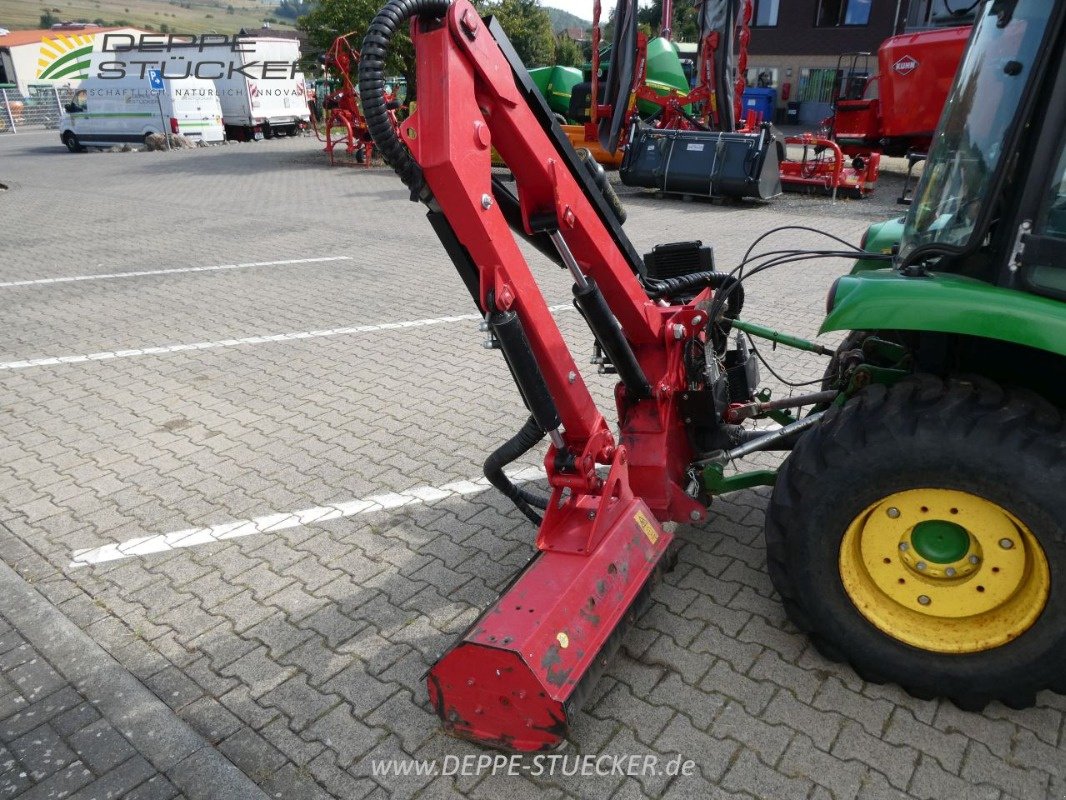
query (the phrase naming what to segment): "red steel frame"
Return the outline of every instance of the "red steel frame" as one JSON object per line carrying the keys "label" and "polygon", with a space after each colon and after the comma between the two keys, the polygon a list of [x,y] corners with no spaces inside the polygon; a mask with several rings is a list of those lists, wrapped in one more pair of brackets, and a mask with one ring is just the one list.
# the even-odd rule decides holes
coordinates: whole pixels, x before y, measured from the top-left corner
{"label": "red steel frame", "polygon": [[[570,472],[558,468],[554,445],[544,460],[552,497],[537,537],[538,555],[499,599],[428,673],[430,697],[447,730],[481,742],[523,751],[557,747],[565,735],[569,716],[605,662],[642,595],[648,591],[671,539],[659,521],[705,519],[707,508],[682,490],[693,454],[678,405],[687,385],[682,356],[683,341],[703,329],[704,312],[694,304],[707,298],[707,291],[683,307],[662,305],[650,300],[581,184],[517,88],[510,63],[468,0],[451,5],[443,26],[429,29],[419,20],[412,23],[420,97],[417,111],[398,128],[438,205],[479,271],[481,310],[516,311],[559,412],[565,443],[575,466]],[[650,399],[630,398],[621,384],[615,393],[621,433],[617,441],[592,397],[502,212],[492,200],[491,152],[494,146],[513,173],[527,232],[532,217],[554,212],[561,234],[582,271],[599,285],[653,389]],[[606,478],[599,477],[597,465],[608,467]]]}

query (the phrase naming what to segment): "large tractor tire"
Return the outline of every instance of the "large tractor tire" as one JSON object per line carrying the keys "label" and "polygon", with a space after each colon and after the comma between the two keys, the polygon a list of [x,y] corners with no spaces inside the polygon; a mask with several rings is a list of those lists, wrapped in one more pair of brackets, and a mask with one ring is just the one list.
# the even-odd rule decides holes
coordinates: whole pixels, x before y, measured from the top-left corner
{"label": "large tractor tire", "polygon": [[779,472],[765,524],[769,573],[791,619],[828,659],[849,662],[864,679],[877,683],[893,682],[920,698],[947,697],[964,709],[978,710],[994,699],[1016,709],[1034,704],[1036,692],[1045,689],[1066,693],[1066,430],[1062,413],[1033,394],[1007,391],[983,378],[945,380],[918,374],[893,386],[871,385],[842,406],[830,409],[818,426],[803,436]]}

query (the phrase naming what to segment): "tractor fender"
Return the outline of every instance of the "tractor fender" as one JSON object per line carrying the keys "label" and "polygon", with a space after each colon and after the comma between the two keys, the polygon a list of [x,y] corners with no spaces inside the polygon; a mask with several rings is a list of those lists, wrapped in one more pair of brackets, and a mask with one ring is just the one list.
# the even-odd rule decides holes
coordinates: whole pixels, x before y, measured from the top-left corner
{"label": "tractor fender", "polygon": [[827,303],[828,313],[820,329],[821,333],[842,330],[908,330],[950,333],[1001,340],[1066,356],[1066,315],[1063,302],[990,284],[975,279],[949,274],[932,274],[922,277],[906,277],[892,269],[882,269],[841,276],[831,288]]}

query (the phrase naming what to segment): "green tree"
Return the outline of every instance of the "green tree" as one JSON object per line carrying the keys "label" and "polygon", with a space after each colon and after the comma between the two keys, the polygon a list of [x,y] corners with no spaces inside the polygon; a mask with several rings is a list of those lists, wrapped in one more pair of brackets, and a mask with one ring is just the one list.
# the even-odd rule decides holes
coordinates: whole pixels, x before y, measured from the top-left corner
{"label": "green tree", "polygon": [[39,27],[42,29],[46,29],[51,28],[52,25],[62,21],[50,12],[46,12],[40,15]]}
{"label": "green tree", "polygon": [[[699,38],[698,13],[695,0],[675,0],[673,7],[672,38],[677,41],[696,42]],[[637,17],[640,24],[649,26],[654,35],[658,35],[661,26],[662,10],[662,0],[652,0],[650,5],[638,8]]]}
{"label": "green tree", "polygon": [[561,66],[578,67],[582,66],[585,60],[583,52],[579,44],[565,35],[561,35],[556,41],[554,63]]}
{"label": "green tree", "polygon": [[496,17],[524,64],[530,68],[551,63],[555,57],[555,42],[549,15],[535,0],[499,0],[495,2],[483,0],[478,6],[480,12],[485,15],[490,14]]}

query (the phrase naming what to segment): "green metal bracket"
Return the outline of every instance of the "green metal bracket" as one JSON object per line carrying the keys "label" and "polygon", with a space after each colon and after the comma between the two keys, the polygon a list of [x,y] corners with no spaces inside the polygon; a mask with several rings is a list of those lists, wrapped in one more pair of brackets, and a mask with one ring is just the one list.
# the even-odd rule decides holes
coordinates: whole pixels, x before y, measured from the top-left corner
{"label": "green metal bracket", "polygon": [[775,483],[777,474],[776,470],[756,470],[738,473],[727,477],[724,473],[724,465],[712,463],[708,463],[703,469],[703,481],[705,490],[713,497],[727,493],[751,488],[759,486],[771,486]]}
{"label": "green metal bracket", "polygon": [[850,396],[867,386],[876,383],[891,386],[911,374],[908,370],[872,366],[867,363],[856,368],[852,375],[846,390],[841,396]]}
{"label": "green metal bracket", "polygon": [[902,345],[869,335],[862,343],[862,349],[865,357],[869,360],[873,359],[881,362],[893,364],[901,367],[905,366],[902,362],[909,357],[910,352]]}

